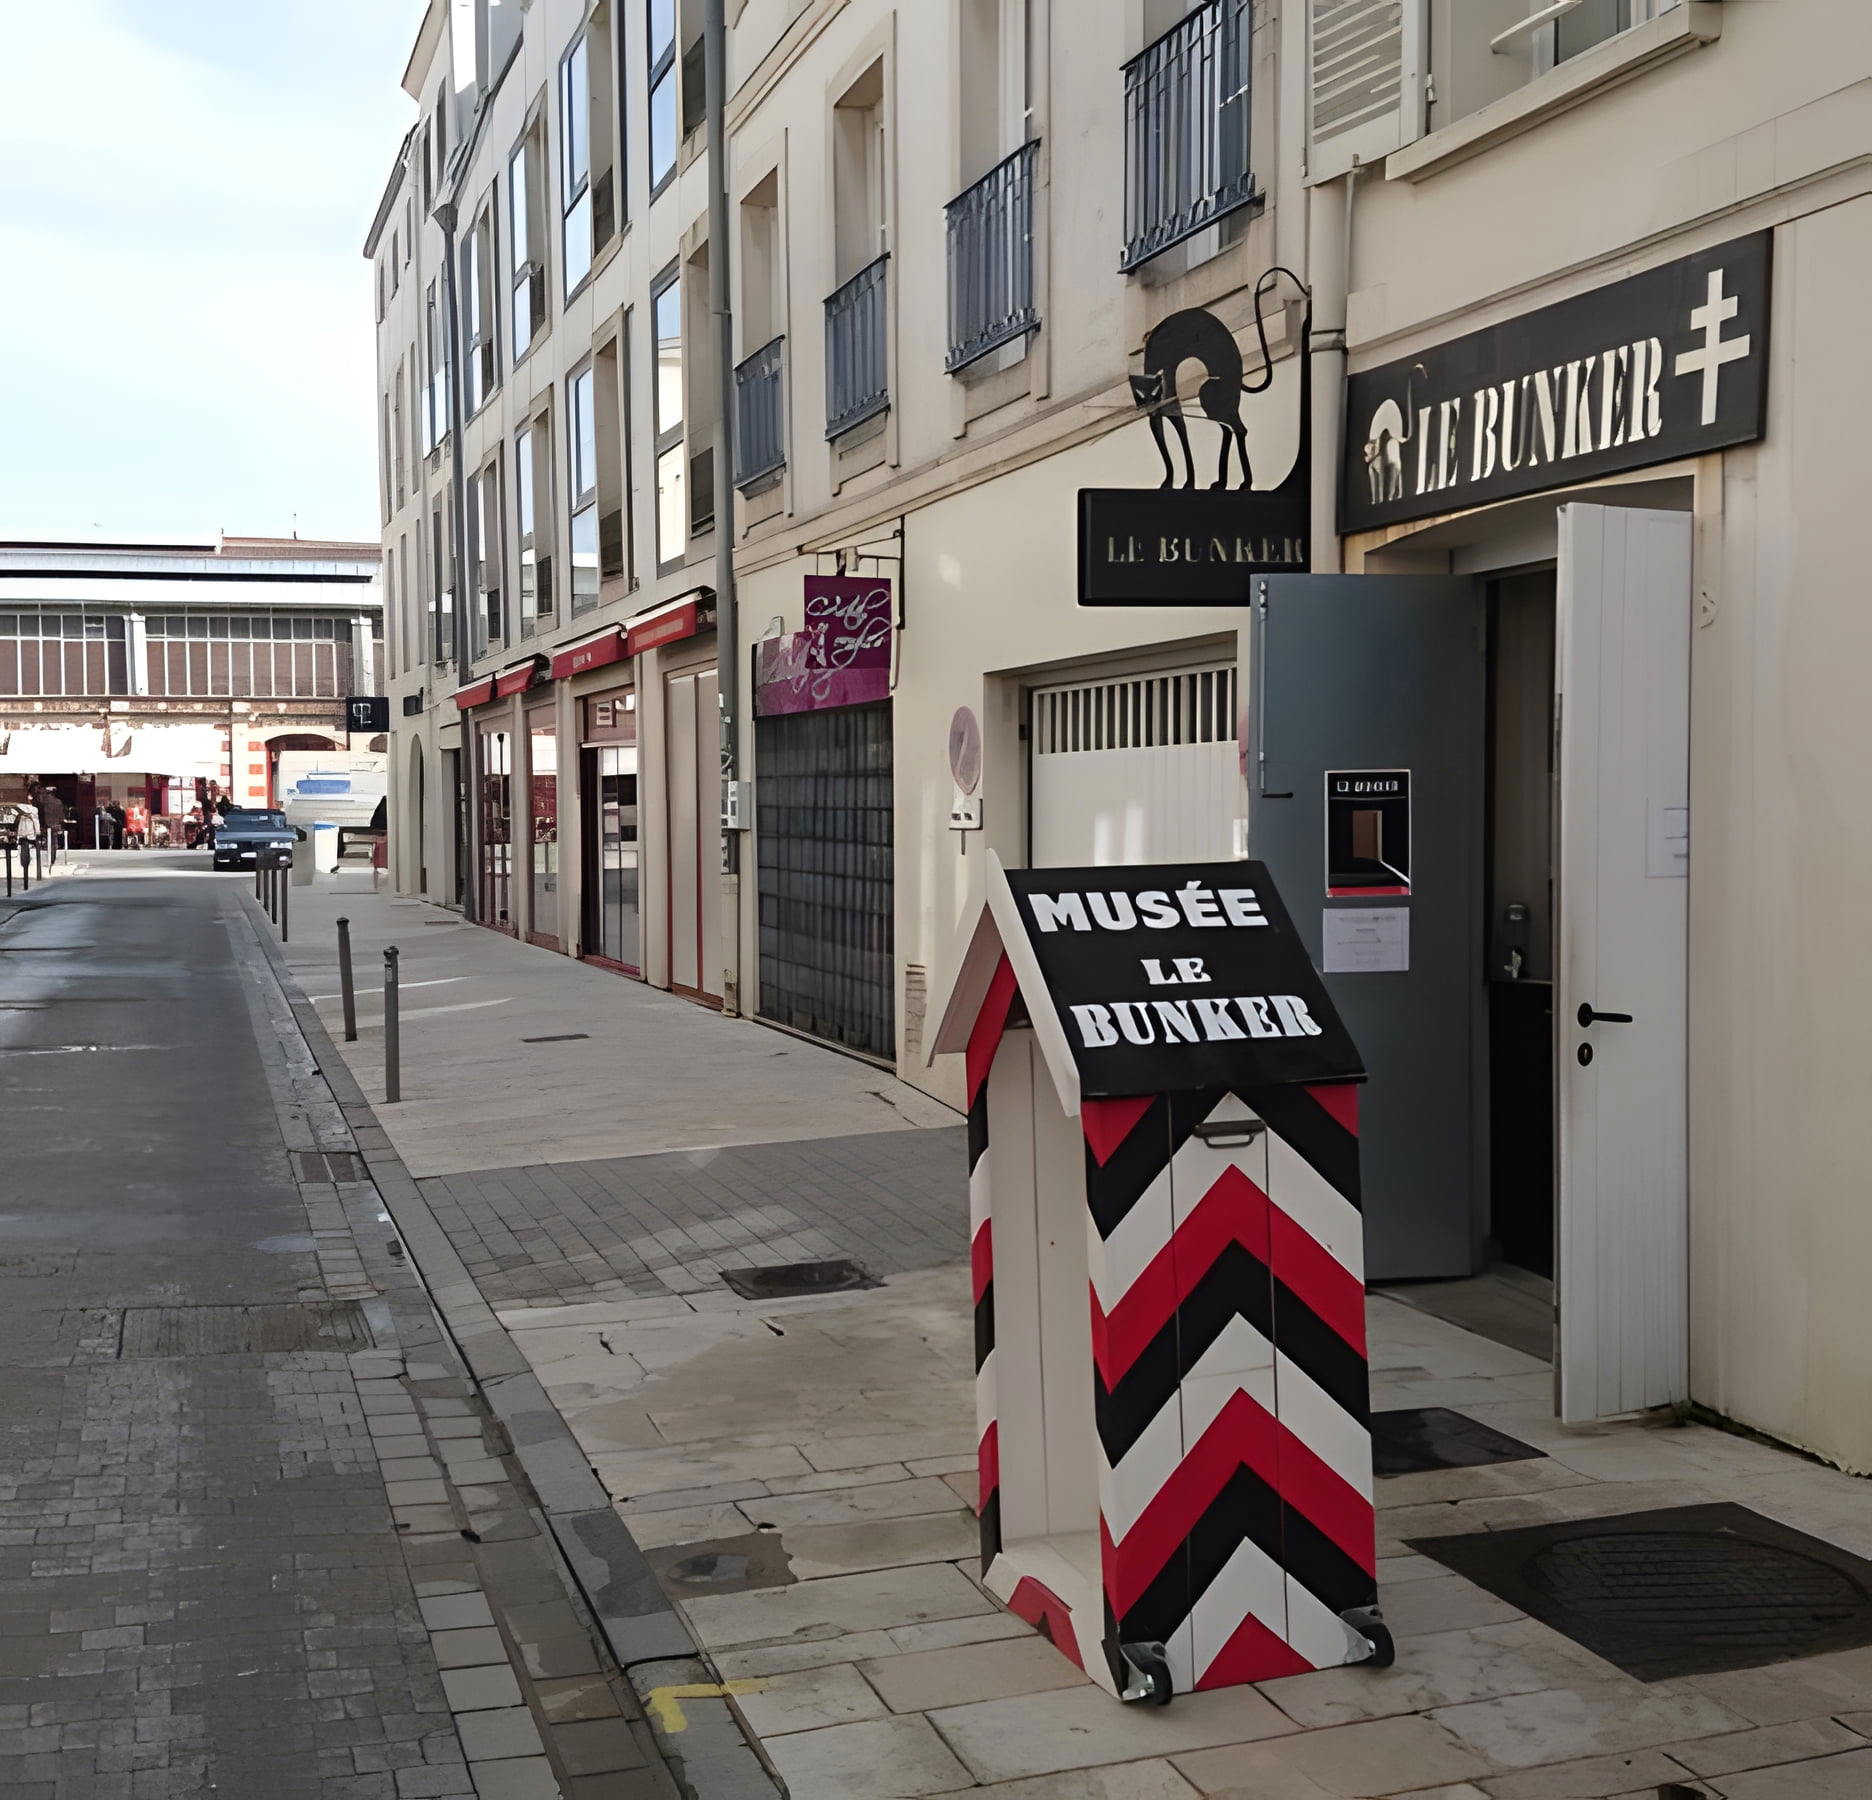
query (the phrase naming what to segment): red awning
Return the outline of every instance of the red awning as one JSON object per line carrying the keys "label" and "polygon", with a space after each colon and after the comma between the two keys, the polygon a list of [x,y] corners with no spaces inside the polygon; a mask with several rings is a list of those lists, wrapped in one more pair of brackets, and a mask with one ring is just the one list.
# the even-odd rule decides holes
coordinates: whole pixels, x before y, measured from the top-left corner
{"label": "red awning", "polygon": [[458,689],[454,696],[457,707],[462,710],[467,710],[485,703],[495,696],[495,678],[490,676]]}
{"label": "red awning", "polygon": [[509,697],[524,692],[531,687],[539,671],[538,659],[531,659],[524,664],[501,672],[495,680],[495,694],[500,697]]}
{"label": "red awning", "polygon": [[592,638],[555,652],[551,658],[550,679],[559,680],[622,660],[627,654],[623,632],[615,627],[598,637]]}
{"label": "red awning", "polygon": [[703,623],[700,597],[687,600],[642,622],[629,625],[625,634],[626,653],[634,657],[648,650],[677,642],[697,634]]}

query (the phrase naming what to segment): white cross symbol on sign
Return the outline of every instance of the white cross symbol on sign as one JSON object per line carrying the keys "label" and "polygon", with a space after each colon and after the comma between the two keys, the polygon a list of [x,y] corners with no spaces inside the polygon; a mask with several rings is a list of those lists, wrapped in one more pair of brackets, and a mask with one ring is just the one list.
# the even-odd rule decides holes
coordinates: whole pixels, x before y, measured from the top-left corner
{"label": "white cross symbol on sign", "polygon": [[1726,341],[1722,340],[1722,326],[1737,315],[1740,300],[1723,294],[1724,270],[1718,269],[1709,273],[1706,303],[1691,311],[1690,327],[1703,333],[1703,343],[1699,348],[1679,354],[1675,360],[1675,373],[1680,376],[1702,373],[1701,424],[1706,427],[1716,423],[1720,375],[1723,365],[1747,358],[1751,353],[1752,335]]}

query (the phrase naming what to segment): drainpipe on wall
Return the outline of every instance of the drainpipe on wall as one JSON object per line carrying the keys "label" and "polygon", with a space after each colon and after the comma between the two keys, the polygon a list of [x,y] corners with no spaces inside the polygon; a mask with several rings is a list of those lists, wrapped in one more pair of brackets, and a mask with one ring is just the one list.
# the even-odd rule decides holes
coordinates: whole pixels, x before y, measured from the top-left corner
{"label": "drainpipe on wall", "polygon": [[735,405],[733,316],[731,307],[729,173],[725,128],[726,70],[725,0],[705,0],[704,33],[709,179],[709,260],[710,310],[715,325],[719,414],[714,454],[716,588],[722,830],[723,916],[723,1011],[740,1013],[740,832],[749,822],[737,813],[737,828],[727,826],[730,798],[740,778],[739,734],[741,670],[734,560],[735,537],[734,438]]}
{"label": "drainpipe on wall", "polygon": [[[452,200],[439,202],[433,213],[443,232],[443,292],[449,347],[447,394],[450,453],[451,538],[450,551],[454,566],[453,593],[453,647],[457,686],[468,680],[471,662],[466,580],[469,566],[465,506],[464,420],[460,320],[456,280],[456,205]],[[461,744],[457,765],[462,779],[458,798],[457,841],[463,860],[462,905],[464,919],[479,920],[478,880],[480,864],[475,837],[477,779],[475,763],[478,746],[471,716],[459,712]]]}
{"label": "drainpipe on wall", "polygon": [[1311,571],[1335,574],[1343,570],[1343,553],[1337,518],[1339,475],[1344,444],[1345,381],[1347,364],[1346,333],[1352,192],[1357,167],[1341,181],[1326,182],[1308,189],[1308,269],[1312,304],[1311,367],[1313,465],[1311,475]]}

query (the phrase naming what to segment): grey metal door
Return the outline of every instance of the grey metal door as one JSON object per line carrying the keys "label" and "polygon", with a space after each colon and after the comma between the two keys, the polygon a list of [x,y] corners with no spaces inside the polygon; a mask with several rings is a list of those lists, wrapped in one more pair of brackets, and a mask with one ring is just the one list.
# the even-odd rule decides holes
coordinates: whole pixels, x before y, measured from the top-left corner
{"label": "grey metal door", "polygon": [[895,1057],[892,711],[889,703],[760,718],[755,725],[761,1015],[771,1021],[888,1062]]}
{"label": "grey metal door", "polygon": [[[1249,749],[1250,855],[1267,863],[1370,1072],[1360,1105],[1367,1278],[1461,1277],[1474,1272],[1485,1227],[1483,884],[1486,656],[1484,604],[1480,585],[1440,577],[1282,576],[1257,583]],[[1337,855],[1328,859],[1329,819],[1335,822]]]}

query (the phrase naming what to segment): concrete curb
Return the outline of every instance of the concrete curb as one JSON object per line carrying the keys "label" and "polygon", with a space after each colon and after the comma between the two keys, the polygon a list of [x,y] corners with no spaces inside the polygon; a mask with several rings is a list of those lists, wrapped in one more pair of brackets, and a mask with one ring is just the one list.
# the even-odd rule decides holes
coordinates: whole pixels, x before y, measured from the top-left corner
{"label": "concrete curb", "polygon": [[476,1285],[384,1131],[369,1101],[289,968],[261,905],[245,891],[240,899],[321,1072],[352,1129],[354,1140],[417,1272],[489,1407],[503,1426],[572,1576],[652,1724],[658,1742],[686,1794],[697,1800],[772,1800],[789,1792],[726,1700],[683,1700],[680,1736],[666,1731],[659,1689],[720,1685],[720,1676],[706,1661],[560,1414]]}

